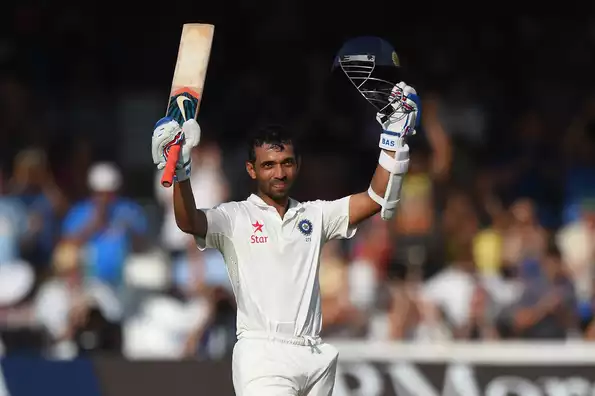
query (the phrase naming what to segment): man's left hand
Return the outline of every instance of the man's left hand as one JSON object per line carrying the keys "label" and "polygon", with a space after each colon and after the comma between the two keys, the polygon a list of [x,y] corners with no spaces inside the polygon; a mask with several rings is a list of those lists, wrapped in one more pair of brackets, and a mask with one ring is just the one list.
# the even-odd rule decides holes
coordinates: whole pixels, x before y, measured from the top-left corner
{"label": "man's left hand", "polygon": [[415,89],[404,82],[400,82],[393,89],[390,97],[391,101],[392,113],[388,115],[378,112],[376,118],[384,131],[381,136],[379,147],[385,150],[394,151],[401,147],[405,144],[405,137],[415,134],[416,130],[420,122],[421,102]]}

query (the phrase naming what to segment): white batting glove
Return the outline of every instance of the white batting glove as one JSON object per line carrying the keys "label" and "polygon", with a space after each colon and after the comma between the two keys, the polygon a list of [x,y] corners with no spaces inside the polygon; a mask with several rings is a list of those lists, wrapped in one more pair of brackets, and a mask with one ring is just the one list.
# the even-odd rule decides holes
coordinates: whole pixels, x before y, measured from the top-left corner
{"label": "white batting glove", "polygon": [[390,98],[393,113],[387,116],[379,112],[376,118],[382,127],[384,131],[381,135],[379,146],[382,150],[395,151],[405,146],[405,137],[416,133],[415,128],[419,127],[421,107],[421,103],[419,98],[415,89],[404,82],[400,82],[392,89]]}
{"label": "white batting glove", "polygon": [[157,122],[154,129],[152,139],[152,154],[153,162],[157,165],[157,169],[160,170],[164,168],[167,162],[169,151],[171,147],[180,143],[182,147],[176,167],[175,180],[180,182],[189,178],[191,170],[191,155],[192,149],[198,145],[200,141],[201,131],[200,127],[196,120],[192,119],[188,120],[180,127],[178,122],[166,116]]}

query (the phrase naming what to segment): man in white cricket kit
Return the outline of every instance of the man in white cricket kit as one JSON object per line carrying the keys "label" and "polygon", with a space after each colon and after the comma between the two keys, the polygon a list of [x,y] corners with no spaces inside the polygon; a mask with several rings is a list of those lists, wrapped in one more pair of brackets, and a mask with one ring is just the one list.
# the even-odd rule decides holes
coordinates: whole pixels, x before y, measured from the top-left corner
{"label": "man in white cricket kit", "polygon": [[384,130],[380,139],[381,155],[369,190],[333,201],[297,202],[289,197],[289,191],[299,172],[300,158],[294,140],[279,127],[264,128],[251,140],[246,168],[248,174],[256,183],[256,192],[243,201],[225,203],[211,209],[197,209],[189,181],[191,149],[200,142],[200,126],[191,119],[182,126],[170,119],[162,119],[156,124],[152,145],[153,158],[159,169],[165,166],[168,149],[182,133],[184,138],[173,190],[176,221],[181,230],[194,236],[199,249],[216,248],[223,254],[237,302],[237,341],[233,354],[233,383],[237,396],[324,396],[333,394],[338,351],[319,337],[322,321],[318,273],[321,248],[326,241],[339,238],[352,238],[360,222],[380,212],[385,220],[393,216],[399,197],[402,178],[408,169],[409,151],[404,138],[415,131],[419,100],[413,88],[402,82],[393,87],[392,115],[379,114],[377,118]]}

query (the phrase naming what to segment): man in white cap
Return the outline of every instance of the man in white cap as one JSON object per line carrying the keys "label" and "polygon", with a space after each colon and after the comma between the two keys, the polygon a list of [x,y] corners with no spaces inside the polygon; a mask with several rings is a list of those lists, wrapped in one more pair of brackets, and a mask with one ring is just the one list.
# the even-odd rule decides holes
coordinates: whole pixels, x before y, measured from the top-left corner
{"label": "man in white cap", "polygon": [[138,247],[142,242],[147,230],[147,220],[143,209],[135,202],[120,196],[118,192],[122,184],[122,177],[118,168],[112,163],[102,162],[92,166],[88,175],[88,183],[91,194],[90,198],[79,203],[70,210],[63,223],[63,237],[87,248],[87,274],[115,287],[120,285],[124,262],[132,247]]}

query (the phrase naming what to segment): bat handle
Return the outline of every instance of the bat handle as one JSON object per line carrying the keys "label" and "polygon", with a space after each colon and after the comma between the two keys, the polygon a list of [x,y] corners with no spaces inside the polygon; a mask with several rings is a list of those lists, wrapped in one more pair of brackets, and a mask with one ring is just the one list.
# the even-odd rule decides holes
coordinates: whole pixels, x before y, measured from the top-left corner
{"label": "bat handle", "polygon": [[168,154],[168,158],[161,180],[161,186],[168,188],[172,186],[177,163],[179,158],[181,148],[181,144],[176,144],[171,147]]}

